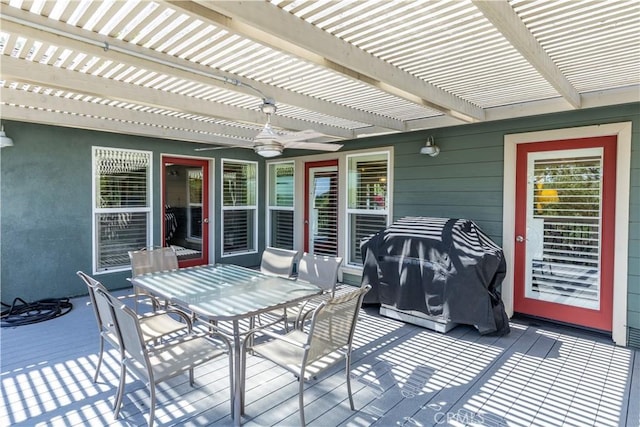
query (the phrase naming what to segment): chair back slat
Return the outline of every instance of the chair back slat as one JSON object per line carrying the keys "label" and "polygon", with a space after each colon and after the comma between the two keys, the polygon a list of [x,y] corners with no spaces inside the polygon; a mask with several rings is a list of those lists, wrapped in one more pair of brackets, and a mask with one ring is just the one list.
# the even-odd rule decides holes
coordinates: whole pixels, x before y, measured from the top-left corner
{"label": "chair back slat", "polygon": [[111,311],[118,336],[126,352],[134,359],[139,362],[144,366],[148,366],[147,351],[147,347],[144,341],[137,314],[109,293],[100,289],[96,293],[96,299],[98,303],[106,305]]}
{"label": "chair back slat", "polygon": [[272,275],[288,278],[293,274],[293,268],[300,251],[282,249],[278,248],[268,247],[263,252],[261,261],[260,270],[262,273]]}
{"label": "chair back slat", "polygon": [[103,299],[97,298],[96,294],[98,290],[108,293],[107,289],[98,281],[81,271],[77,271],[77,275],[84,281],[87,286],[90,300],[100,331],[110,333],[112,338],[117,338],[117,333],[115,329],[115,319],[114,319],[108,303],[106,303]]}
{"label": "chair back slat", "polygon": [[367,285],[358,289],[323,302],[314,312],[309,332],[310,342],[309,352],[307,358],[307,363],[312,363],[325,355],[346,347],[350,349],[352,342],[358,315],[364,296],[371,286]]}
{"label": "chair back slat", "polygon": [[143,274],[155,272],[172,270],[178,268],[178,260],[175,251],[170,247],[164,247],[160,248],[156,248],[134,251],[129,252],[133,277]]}
{"label": "chair back slat", "polygon": [[339,268],[343,261],[342,257],[336,257],[316,255],[304,253],[299,263],[298,272],[298,280],[304,281],[320,287],[326,291],[334,292],[338,277]]}

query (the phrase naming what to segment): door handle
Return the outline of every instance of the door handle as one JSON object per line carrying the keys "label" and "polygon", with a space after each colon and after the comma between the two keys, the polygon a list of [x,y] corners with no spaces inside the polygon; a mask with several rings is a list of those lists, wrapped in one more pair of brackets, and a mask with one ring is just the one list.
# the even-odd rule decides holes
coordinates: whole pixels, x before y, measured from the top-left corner
{"label": "door handle", "polygon": [[206,224],[210,222],[209,221],[208,218],[205,218],[201,221]]}
{"label": "door handle", "polygon": [[516,236],[516,242],[520,243],[524,242],[525,238],[521,235],[517,235],[519,236]]}

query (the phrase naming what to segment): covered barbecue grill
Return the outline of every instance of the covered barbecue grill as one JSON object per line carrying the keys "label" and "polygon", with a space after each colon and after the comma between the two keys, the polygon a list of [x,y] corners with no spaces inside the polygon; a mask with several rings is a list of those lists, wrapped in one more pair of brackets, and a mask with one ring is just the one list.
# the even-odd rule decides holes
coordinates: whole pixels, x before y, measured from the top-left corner
{"label": "covered barbecue grill", "polygon": [[361,247],[364,263],[362,283],[373,286],[364,303],[381,303],[381,314],[445,332],[457,324],[474,325],[481,334],[494,334],[503,335],[509,333],[509,325],[500,294],[500,288],[506,272],[506,265],[502,250],[471,220],[461,219],[419,217],[406,217],[397,221],[386,229],[362,241]]}

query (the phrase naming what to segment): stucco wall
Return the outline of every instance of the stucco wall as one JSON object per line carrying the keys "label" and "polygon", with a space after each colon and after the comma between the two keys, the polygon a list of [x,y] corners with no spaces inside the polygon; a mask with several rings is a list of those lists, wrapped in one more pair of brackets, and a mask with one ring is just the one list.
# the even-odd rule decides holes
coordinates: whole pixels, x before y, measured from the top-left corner
{"label": "stucco wall", "polygon": [[[153,198],[155,210],[160,208],[160,194],[159,177],[162,154],[193,156],[195,144],[179,144],[166,140],[16,122],[3,121],[6,133],[14,140],[14,146],[0,150],[0,252],[1,256],[0,295],[2,301],[9,305],[16,296],[30,302],[44,298],[74,296],[86,294],[86,287],[74,273],[79,270],[92,274],[92,146],[101,146],[153,151]],[[99,275],[99,280],[112,290],[128,286],[129,271]],[[204,152],[199,155],[257,159],[250,150],[231,149],[219,151]],[[160,242],[160,221],[154,221],[154,242]],[[256,263],[255,257],[245,260],[250,264]],[[219,234],[219,226],[215,224],[214,234]],[[211,172],[219,173],[218,167]],[[221,181],[215,176],[215,182]]]}
{"label": "stucco wall", "polygon": [[[9,303],[17,296],[29,301],[49,297],[71,296],[85,293],[84,287],[74,273],[78,270],[91,271],[92,256],[91,219],[91,149],[93,145],[149,150],[154,152],[154,204],[159,209],[159,175],[161,154],[194,155],[194,145],[155,139],[16,122],[3,122],[7,134],[14,140],[15,146],[0,150],[0,252],[1,258],[0,295],[3,302]],[[584,110],[518,119],[468,125],[395,135],[367,138],[346,145],[350,150],[395,144],[393,217],[416,215],[471,218],[498,243],[502,242],[503,143],[505,134],[627,121],[633,121],[631,172],[629,266],[629,325],[640,329],[640,103],[620,106]],[[200,152],[203,156],[251,159],[258,159],[247,149]],[[428,135],[433,135],[442,152],[437,158],[417,154]],[[126,287],[128,272],[101,275],[99,279],[111,288]],[[264,242],[264,209],[260,208],[260,243]],[[234,259],[247,265],[257,264],[257,256]],[[155,221],[154,240],[159,241],[159,224]],[[264,179],[260,179],[260,195],[264,194]],[[264,163],[260,163],[260,174],[264,177]],[[219,174],[219,161],[212,172]],[[219,234],[217,220],[213,232]],[[213,202],[219,207],[219,195]],[[215,253],[220,253],[216,242]],[[297,154],[289,150],[288,156]]]}

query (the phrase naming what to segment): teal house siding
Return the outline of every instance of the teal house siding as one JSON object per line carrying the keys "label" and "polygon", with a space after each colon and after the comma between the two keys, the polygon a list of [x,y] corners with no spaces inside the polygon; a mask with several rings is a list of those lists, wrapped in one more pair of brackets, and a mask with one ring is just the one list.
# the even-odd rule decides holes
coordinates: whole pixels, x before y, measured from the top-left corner
{"label": "teal house siding", "polygon": [[[0,150],[0,248],[1,260],[0,281],[2,301],[9,304],[17,297],[30,301],[46,298],[73,296],[86,294],[86,287],[75,274],[78,270],[92,273],[92,147],[97,146],[144,150],[153,152],[152,179],[154,211],[159,211],[161,200],[160,175],[162,154],[194,156],[193,149],[199,145],[142,137],[26,123],[3,121],[7,133],[14,141],[14,146]],[[130,273],[122,271],[99,275],[99,280],[111,289],[127,287]],[[250,150],[234,149],[210,152],[230,158],[255,160],[256,156]],[[156,245],[161,239],[161,223],[154,216],[153,227],[153,241]],[[233,262],[252,265],[257,264],[257,255],[233,258]],[[217,221],[214,225],[214,235],[219,235],[220,229]],[[211,173],[220,174],[219,160]],[[265,216],[262,208],[259,212],[260,217]],[[219,206],[219,199],[215,199],[215,206]],[[217,198],[219,191],[212,189]],[[219,177],[215,177],[215,182],[220,183]],[[213,212],[214,219],[220,213]],[[259,239],[264,240],[262,230]],[[218,247],[210,249],[218,253]]]}
{"label": "teal house siding", "polygon": [[500,242],[502,231],[502,206],[503,144],[501,139],[480,137],[470,134],[448,134],[452,129],[441,129],[431,132],[441,151],[437,158],[418,154],[425,138],[416,144],[401,144],[396,149],[394,180],[394,217],[415,216],[466,218],[474,220],[495,240]]}
{"label": "teal house siding", "polygon": [[[3,121],[6,133],[14,140],[15,146],[0,150],[0,244],[1,266],[0,281],[2,302],[9,303],[17,296],[29,301],[45,298],[85,294],[84,284],[74,275],[77,270],[92,271],[91,146],[103,146],[153,151],[154,209],[160,209],[160,155],[194,155],[195,144],[177,143],[165,140],[18,122]],[[628,267],[628,325],[640,330],[640,103],[481,123],[369,138],[347,143],[342,151],[394,145],[393,217],[422,216],[465,218],[473,220],[498,244],[502,244],[504,138],[506,134],[632,121],[632,143]],[[249,150],[236,149],[196,153],[203,156],[258,160],[260,173],[259,247],[264,246],[264,161]],[[110,288],[125,287],[129,271],[100,275],[100,279]],[[417,154],[430,134],[442,151],[438,157]],[[249,265],[258,265],[259,254],[224,260]],[[219,208],[213,211],[213,233],[219,237]],[[213,169],[215,186],[219,183],[220,163],[218,159]],[[160,223],[154,220],[154,242],[160,242]],[[219,188],[213,187],[214,206],[220,206]],[[220,254],[217,238],[211,253]],[[298,151],[287,151],[286,157],[304,154]],[[358,277],[348,276],[348,281],[357,285]]]}
{"label": "teal house siding", "polygon": [[[422,216],[464,218],[474,220],[497,244],[502,244],[503,156],[503,137],[508,134],[632,121],[632,130],[628,266],[628,326],[640,329],[640,103],[620,106],[577,111],[438,129],[427,132],[415,132],[415,139],[403,134],[403,141],[395,145],[394,192],[394,218],[409,216]],[[437,157],[418,154],[428,135],[433,135],[436,144],[442,149]]]}

